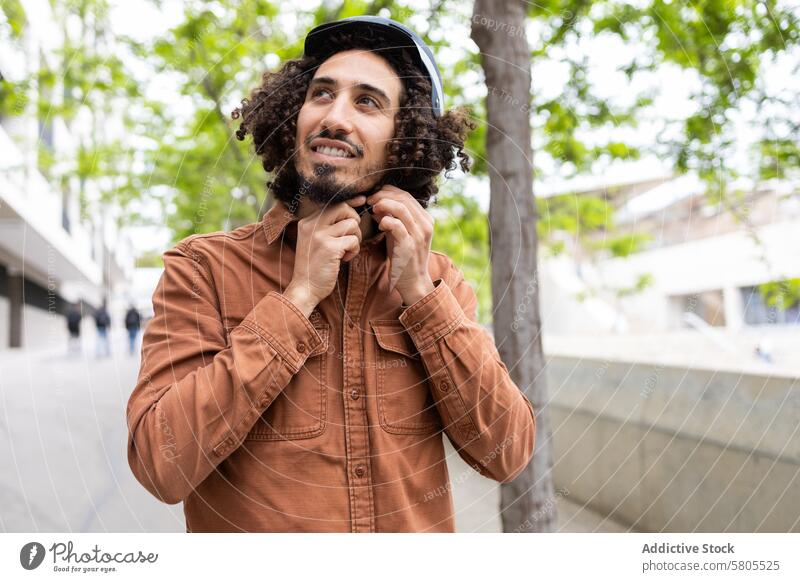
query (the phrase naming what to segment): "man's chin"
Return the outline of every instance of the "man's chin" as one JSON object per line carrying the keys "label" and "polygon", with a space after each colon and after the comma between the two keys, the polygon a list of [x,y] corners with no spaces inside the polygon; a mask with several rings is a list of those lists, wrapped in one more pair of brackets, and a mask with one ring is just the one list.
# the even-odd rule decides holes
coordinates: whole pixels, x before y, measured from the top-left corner
{"label": "man's chin", "polygon": [[335,204],[353,199],[360,195],[369,195],[375,190],[375,186],[366,189],[357,188],[355,184],[345,183],[341,183],[329,174],[311,179],[303,174],[300,174],[300,189],[304,196],[310,201],[322,205]]}

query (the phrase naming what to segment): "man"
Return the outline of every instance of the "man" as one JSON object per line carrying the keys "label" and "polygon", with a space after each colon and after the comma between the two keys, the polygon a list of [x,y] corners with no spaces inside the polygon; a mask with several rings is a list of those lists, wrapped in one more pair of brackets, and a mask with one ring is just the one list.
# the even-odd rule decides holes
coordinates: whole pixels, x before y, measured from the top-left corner
{"label": "man", "polygon": [[108,335],[108,329],[111,323],[109,314],[107,308],[106,300],[104,299],[100,307],[94,312],[94,316],[97,333],[96,358],[110,357],[111,353],[110,343]]}
{"label": "man", "polygon": [[82,314],[80,302],[78,302],[71,304],[67,314],[67,326],[69,334],[68,347],[68,355],[80,354],[81,350],[80,327],[82,319]]}
{"label": "man", "polygon": [[141,315],[134,305],[130,305],[125,317],[125,325],[128,332],[129,346],[129,355],[135,355],[136,343],[141,325]]}
{"label": "man", "polygon": [[189,236],[164,254],[165,270],[153,297],[155,315],[144,331],[140,376],[128,406],[129,463],[139,482],[167,504],[183,501],[188,531],[325,531],[330,532],[455,531],[442,434],[446,434],[462,458],[483,475],[499,481],[510,481],[529,463],[534,447],[535,424],[532,406],[511,379],[489,335],[476,322],[476,295],[447,256],[430,251],[434,220],[424,209],[437,190],[434,179],[443,169],[470,168],[463,150],[465,135],[474,125],[462,110],[443,112],[440,76],[431,53],[417,35],[392,20],[358,16],[320,26],[307,35],[304,56],[263,77],[262,83],[233,115],[242,120],[238,138],[251,134],[265,170],[274,173],[269,187],[277,201],[261,222],[228,232]]}

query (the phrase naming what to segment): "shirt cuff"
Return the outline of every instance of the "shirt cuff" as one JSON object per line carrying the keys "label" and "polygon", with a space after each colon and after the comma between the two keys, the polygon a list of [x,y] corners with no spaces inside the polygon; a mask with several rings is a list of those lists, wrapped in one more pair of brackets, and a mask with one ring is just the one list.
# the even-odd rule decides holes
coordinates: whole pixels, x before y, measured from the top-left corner
{"label": "shirt cuff", "polygon": [[263,297],[260,301],[239,325],[245,327],[265,341],[282,357],[290,364],[294,372],[298,371],[308,357],[323,346],[323,340],[309,319],[290,301],[280,293],[272,291]]}
{"label": "shirt cuff", "polygon": [[442,278],[434,280],[434,290],[411,305],[399,315],[399,320],[407,330],[418,350],[421,351],[457,327],[466,315],[449,287]]}

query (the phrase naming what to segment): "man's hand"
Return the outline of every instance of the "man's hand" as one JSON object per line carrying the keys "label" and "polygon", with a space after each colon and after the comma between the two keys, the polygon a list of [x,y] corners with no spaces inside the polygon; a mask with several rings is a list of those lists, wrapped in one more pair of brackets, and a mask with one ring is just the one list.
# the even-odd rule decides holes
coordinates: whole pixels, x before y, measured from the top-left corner
{"label": "man's hand", "polygon": [[390,261],[390,291],[396,287],[406,305],[411,305],[435,289],[428,271],[428,264],[433,231],[434,220],[411,194],[392,185],[385,185],[377,192],[367,198],[367,203],[372,205],[373,215],[378,222],[379,229],[387,233],[387,248]]}
{"label": "man's hand", "polygon": [[292,280],[283,295],[294,304],[308,317],[319,302],[332,293],[338,278],[341,261],[347,262],[359,253],[362,236],[360,228],[360,218],[354,207],[366,203],[363,195],[350,200],[325,207],[298,221],[297,230],[296,253]]}

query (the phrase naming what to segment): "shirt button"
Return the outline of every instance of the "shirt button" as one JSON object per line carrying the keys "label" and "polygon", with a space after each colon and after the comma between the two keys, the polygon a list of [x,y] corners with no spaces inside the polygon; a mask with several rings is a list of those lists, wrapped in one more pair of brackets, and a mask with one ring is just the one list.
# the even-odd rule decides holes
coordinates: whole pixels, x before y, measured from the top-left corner
{"label": "shirt button", "polygon": [[414,331],[418,331],[421,330],[422,326],[422,324],[421,323],[417,323],[413,325],[413,329]]}
{"label": "shirt button", "polygon": [[351,319],[348,320],[348,325],[351,329],[355,327],[355,322]]}
{"label": "shirt button", "polygon": [[366,473],[366,467],[363,465],[359,465],[357,466],[356,466],[354,471],[356,476],[360,478],[364,476]]}
{"label": "shirt button", "polygon": [[439,386],[441,391],[443,392],[447,392],[449,390],[450,386],[448,382],[446,381],[442,381]]}
{"label": "shirt button", "polygon": [[356,400],[360,397],[360,393],[358,389],[354,388],[353,388],[350,393],[350,395],[351,399]]}
{"label": "shirt button", "polygon": [[297,351],[301,353],[305,352],[306,348],[306,346],[304,342],[298,342],[298,344],[296,346]]}

